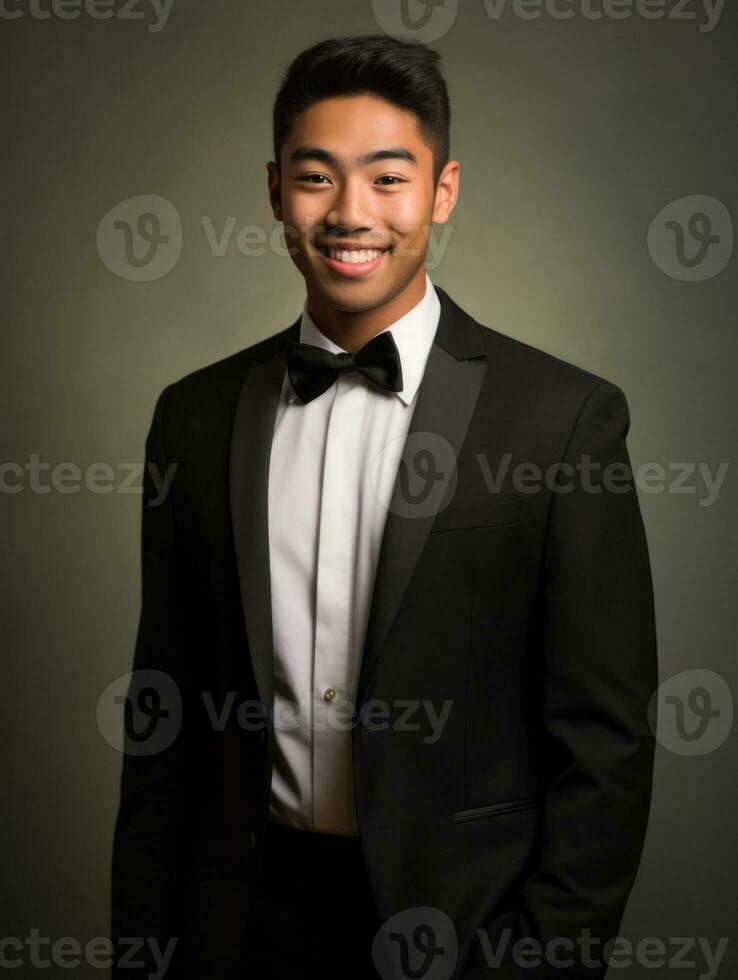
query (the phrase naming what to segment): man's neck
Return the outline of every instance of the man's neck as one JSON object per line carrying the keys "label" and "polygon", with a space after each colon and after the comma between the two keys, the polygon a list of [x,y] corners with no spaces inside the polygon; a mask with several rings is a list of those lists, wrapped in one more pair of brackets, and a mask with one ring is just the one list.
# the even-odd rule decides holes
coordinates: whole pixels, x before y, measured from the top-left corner
{"label": "man's neck", "polygon": [[389,301],[373,309],[357,312],[339,310],[326,304],[320,297],[308,292],[307,303],[308,312],[323,334],[345,351],[355,352],[362,348],[373,337],[400,319],[421,302],[424,297],[426,289],[426,272],[424,264],[403,290]]}

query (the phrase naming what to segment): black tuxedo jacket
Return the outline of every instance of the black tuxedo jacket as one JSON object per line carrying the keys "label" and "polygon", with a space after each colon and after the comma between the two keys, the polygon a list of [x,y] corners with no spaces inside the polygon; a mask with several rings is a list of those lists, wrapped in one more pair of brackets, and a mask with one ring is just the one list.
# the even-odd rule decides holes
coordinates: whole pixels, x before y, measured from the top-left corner
{"label": "black tuxedo jacket", "polygon": [[[407,515],[398,478],[378,562],[352,733],[357,814],[373,899],[383,922],[402,910],[437,909],[453,923],[452,955],[453,977],[602,977],[607,969],[580,965],[578,938],[588,931],[600,945],[616,935],[639,863],[650,807],[654,742],[646,711],[657,682],[655,627],[648,551],[627,452],[628,410],[622,390],[607,381],[476,322],[437,287],[442,311],[409,431],[447,440],[457,462],[435,514]],[[284,331],[171,384],[158,399],[146,445],[142,545],[142,608],[133,669],[162,671],[174,681],[180,699],[177,738],[154,754],[125,754],[113,854],[112,937],[178,939],[167,977],[242,980],[243,943],[253,901],[271,780],[273,677],[267,514],[269,447],[284,372],[287,341],[299,339],[299,319]],[[554,971],[545,953],[535,970],[510,954],[520,938],[559,943],[552,956],[575,965]],[[421,710],[408,719],[407,702],[453,703],[439,739],[432,743]],[[361,707],[371,701],[389,705],[391,723],[367,724]],[[158,505],[151,467],[162,474],[177,463],[170,491]],[[508,937],[502,968],[490,970],[485,956]],[[139,970],[119,964],[115,975],[129,978],[154,972],[150,961]],[[145,948],[134,957],[124,942],[126,959],[146,963]],[[418,469],[411,453],[399,466]],[[263,726],[253,702],[263,705]]]}

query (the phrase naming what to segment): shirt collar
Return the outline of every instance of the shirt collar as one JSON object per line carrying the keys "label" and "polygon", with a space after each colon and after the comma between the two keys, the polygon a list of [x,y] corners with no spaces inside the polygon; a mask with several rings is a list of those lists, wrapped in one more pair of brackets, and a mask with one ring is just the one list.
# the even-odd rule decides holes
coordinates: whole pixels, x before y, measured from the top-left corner
{"label": "shirt collar", "polygon": [[[391,331],[400,356],[403,382],[403,390],[395,394],[408,406],[414,399],[422,379],[440,317],[440,301],[430,278],[426,272],[426,289],[423,298],[406,314],[384,329]],[[299,342],[321,347],[337,354],[343,350],[326,336],[315,323],[308,310],[306,301],[304,306],[300,326]],[[287,397],[289,403],[295,402],[297,396],[287,378]]]}

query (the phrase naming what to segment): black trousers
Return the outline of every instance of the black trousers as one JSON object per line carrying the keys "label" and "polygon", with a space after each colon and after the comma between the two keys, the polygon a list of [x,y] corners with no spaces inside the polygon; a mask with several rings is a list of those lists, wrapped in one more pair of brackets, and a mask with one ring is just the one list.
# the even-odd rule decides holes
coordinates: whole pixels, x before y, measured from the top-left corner
{"label": "black trousers", "polygon": [[249,941],[244,980],[290,980],[302,976],[319,976],[323,980],[379,980],[372,959],[372,941],[380,925],[372,900],[359,838],[301,831],[268,822],[255,915],[249,925]]}

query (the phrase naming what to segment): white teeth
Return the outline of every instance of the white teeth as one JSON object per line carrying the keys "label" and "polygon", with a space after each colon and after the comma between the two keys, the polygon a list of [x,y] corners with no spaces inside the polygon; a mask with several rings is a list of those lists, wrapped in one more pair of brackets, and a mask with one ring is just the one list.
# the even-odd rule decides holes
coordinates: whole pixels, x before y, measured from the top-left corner
{"label": "white teeth", "polygon": [[328,248],[327,252],[332,259],[351,264],[363,263],[375,260],[382,254],[382,250],[373,249],[369,250],[341,250]]}

